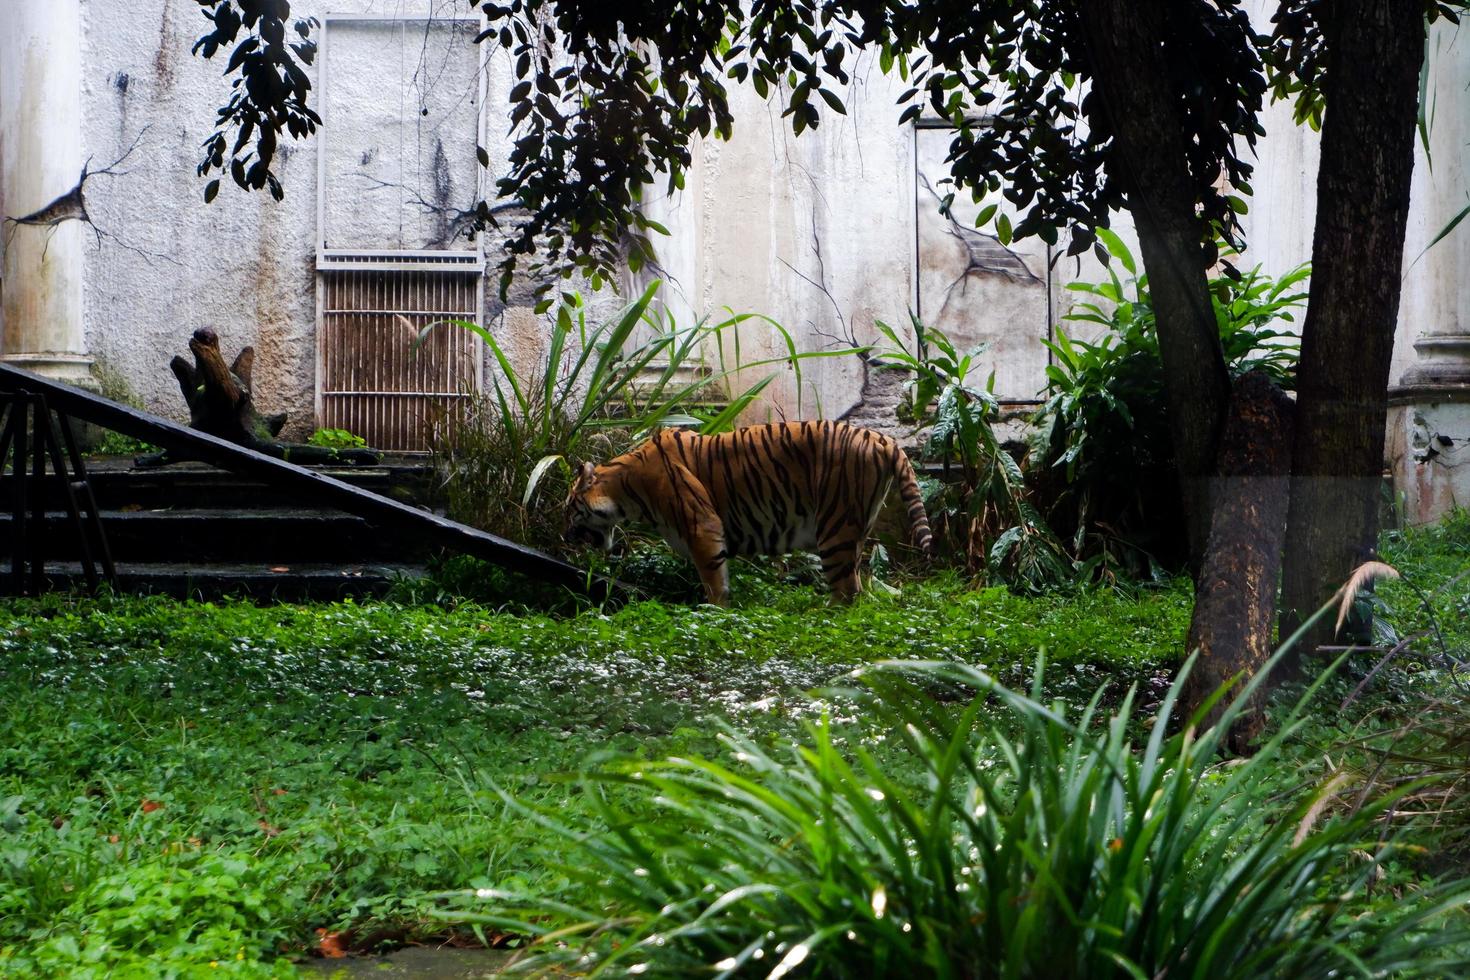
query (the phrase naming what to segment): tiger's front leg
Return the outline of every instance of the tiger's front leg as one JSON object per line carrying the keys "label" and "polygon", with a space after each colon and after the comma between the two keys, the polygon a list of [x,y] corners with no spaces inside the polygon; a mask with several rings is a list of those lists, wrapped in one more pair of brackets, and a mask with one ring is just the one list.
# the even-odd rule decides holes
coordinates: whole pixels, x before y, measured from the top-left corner
{"label": "tiger's front leg", "polygon": [[666,541],[675,552],[692,560],[704,586],[708,602],[723,606],[728,605],[728,587],[727,552],[723,523],[706,488],[684,465],[666,456],[659,448],[661,465],[646,478],[643,487],[644,496],[656,501],[654,522]]}
{"label": "tiger's front leg", "polygon": [[708,515],[697,522],[687,544],[690,558],[694,563],[704,586],[708,602],[715,605],[729,606],[728,556],[722,523],[717,515]]}

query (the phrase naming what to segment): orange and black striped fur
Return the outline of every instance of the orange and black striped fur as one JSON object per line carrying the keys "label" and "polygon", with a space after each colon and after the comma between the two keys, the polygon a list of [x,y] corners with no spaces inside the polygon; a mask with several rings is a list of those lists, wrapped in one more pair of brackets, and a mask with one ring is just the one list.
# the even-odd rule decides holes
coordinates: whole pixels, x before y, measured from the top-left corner
{"label": "orange and black striped fur", "polygon": [[862,548],[891,486],[896,480],[915,543],[928,553],[933,540],[912,467],[898,444],[886,436],[838,422],[820,421],[756,425],[713,437],[676,430],[663,430],[638,448],[603,465],[584,464],[567,501],[567,537],[611,548],[614,528],[625,521],[653,525],[675,551],[691,559],[697,567],[710,602],[724,605],[728,599],[727,558],[737,555],[784,554],[797,549],[816,550],[834,595],[846,600],[861,590],[858,571]]}

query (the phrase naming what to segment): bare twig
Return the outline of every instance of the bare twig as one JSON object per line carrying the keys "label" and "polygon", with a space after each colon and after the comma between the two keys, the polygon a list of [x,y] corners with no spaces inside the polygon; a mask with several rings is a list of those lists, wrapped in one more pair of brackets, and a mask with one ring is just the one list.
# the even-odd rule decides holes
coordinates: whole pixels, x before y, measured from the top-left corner
{"label": "bare twig", "polygon": [[[446,230],[447,240],[452,240],[459,237],[475,226],[477,213],[473,206],[467,209],[438,204],[425,199],[419,190],[400,183],[386,182],[365,173],[359,172],[353,175],[362,178],[380,189],[390,189],[399,191],[406,195],[407,201],[425,214],[446,219]],[[492,214],[501,211],[514,210],[518,205],[498,205],[491,209]]]}
{"label": "bare twig", "polygon": [[106,167],[96,170],[90,170],[91,157],[84,163],[79,179],[73,188],[39,209],[21,217],[6,217],[5,220],[13,225],[56,226],[68,220],[79,220],[90,224],[91,220],[87,213],[83,191],[85,183],[89,177],[102,176],[123,176],[128,172],[115,169],[129,158],[135,150],[150,127],[145,125],[133,142],[122,155]]}
{"label": "bare twig", "polygon": [[[778,261],[799,278],[820,291],[830,302],[842,327],[843,335],[835,335],[825,331],[817,330],[813,323],[813,334],[832,344],[845,344],[850,347],[856,348],[860,346],[830,290],[824,283],[813,279],[798,269],[784,258],[778,257]],[[817,250],[819,266],[821,262],[820,250]]]}
{"label": "bare twig", "polygon": [[100,176],[126,176],[130,171],[118,169],[137,149],[151,124],[144,126],[122,155],[105,167],[95,170],[90,169],[91,157],[84,163],[76,185],[41,208],[24,216],[4,218],[8,226],[5,241],[7,249],[11,243],[16,229],[21,226],[43,227],[49,230],[42,252],[43,259],[48,252],[51,238],[56,228],[68,220],[77,220],[91,227],[99,249],[105,238],[125,250],[135,253],[151,263],[152,259],[161,259],[177,265],[178,261],[169,256],[130,244],[117,235],[98,226],[88,212],[84,192],[85,184],[89,178]]}
{"label": "bare twig", "polygon": [[1345,699],[1340,703],[1340,711],[1350,705],[1380,671],[1385,666],[1401,653],[1409,648],[1413,641],[1425,635],[1421,633],[1412,635],[1401,640],[1383,656]]}

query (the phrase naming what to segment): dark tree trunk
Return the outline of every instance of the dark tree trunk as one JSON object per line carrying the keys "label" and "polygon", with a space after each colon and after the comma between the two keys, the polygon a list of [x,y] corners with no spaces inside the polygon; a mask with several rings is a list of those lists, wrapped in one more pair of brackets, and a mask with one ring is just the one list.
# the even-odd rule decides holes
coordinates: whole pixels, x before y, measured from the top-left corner
{"label": "dark tree trunk", "polygon": [[[1162,53],[1165,0],[1086,0],[1078,4],[1096,71],[1094,82],[1114,131],[1116,164],[1125,168],[1130,209],[1136,225],[1155,310],[1172,440],[1180,475],[1192,573],[1198,586],[1188,648],[1201,651],[1188,688],[1189,705],[1198,706],[1232,675],[1251,675],[1270,655],[1287,506],[1291,448],[1291,402],[1262,378],[1244,382],[1234,400],[1208,288],[1206,234],[1196,214],[1194,190],[1187,167],[1188,146]],[[1242,748],[1261,722],[1258,712],[1241,721],[1230,742]]]}
{"label": "dark tree trunk", "polygon": [[[1401,0],[1339,0],[1329,6],[1333,21],[1326,25],[1332,65],[1326,83],[1311,285],[1299,369],[1294,464],[1286,544],[1280,635],[1284,638],[1329,599],[1358,563],[1375,554],[1390,361],[1399,302],[1402,256],[1413,163],[1413,139],[1424,34],[1422,5]],[[1322,622],[1298,648],[1310,652],[1330,637],[1331,622]]]}
{"label": "dark tree trunk", "polygon": [[1230,392],[1229,378],[1208,291],[1204,228],[1196,214],[1196,198],[1187,165],[1187,142],[1162,50],[1165,0],[1082,0],[1079,5],[1088,53],[1094,64],[1093,92],[1101,98],[1114,133],[1115,151],[1111,165],[1123,176],[1149,282],[1164,373],[1171,437],[1178,467],[1188,535],[1191,570],[1197,578],[1210,527],[1210,488],[1219,434]]}
{"label": "dark tree trunk", "polygon": [[[1187,647],[1200,655],[1187,682],[1182,701],[1191,713],[1223,684],[1239,674],[1249,679],[1272,654],[1271,629],[1275,618],[1277,586],[1288,503],[1292,440],[1293,402],[1263,374],[1253,372],[1238,380],[1222,437],[1214,520],[1200,576]],[[1240,718],[1226,743],[1239,752],[1261,730],[1261,687],[1249,713]],[[1212,725],[1221,712],[1218,703],[1204,722]]]}

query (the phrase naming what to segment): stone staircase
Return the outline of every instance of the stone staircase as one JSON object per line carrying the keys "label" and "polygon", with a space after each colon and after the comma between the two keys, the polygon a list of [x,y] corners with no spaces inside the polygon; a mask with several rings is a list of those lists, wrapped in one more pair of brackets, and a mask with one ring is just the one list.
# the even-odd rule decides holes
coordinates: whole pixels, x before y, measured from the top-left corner
{"label": "stone staircase", "polygon": [[[342,511],[303,504],[285,492],[208,465],[187,462],[154,469],[134,469],[130,458],[99,458],[86,462],[101,521],[116,566],[118,590],[198,598],[240,595],[260,599],[297,600],[383,595],[397,577],[421,575],[431,550],[422,542],[378,529],[361,518]],[[404,502],[418,504],[429,499],[430,471],[422,457],[389,456],[380,465],[320,469],[322,473]],[[47,510],[43,540],[47,576],[54,587],[82,586],[78,533],[63,508],[54,476],[48,475],[46,487]],[[12,552],[10,476],[0,474],[0,573],[8,584]]]}

